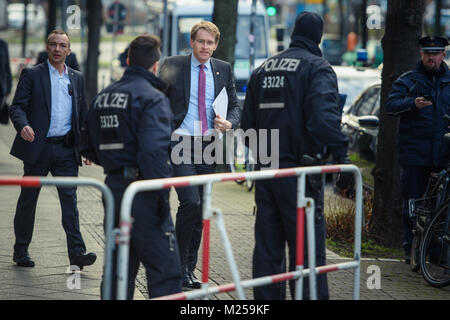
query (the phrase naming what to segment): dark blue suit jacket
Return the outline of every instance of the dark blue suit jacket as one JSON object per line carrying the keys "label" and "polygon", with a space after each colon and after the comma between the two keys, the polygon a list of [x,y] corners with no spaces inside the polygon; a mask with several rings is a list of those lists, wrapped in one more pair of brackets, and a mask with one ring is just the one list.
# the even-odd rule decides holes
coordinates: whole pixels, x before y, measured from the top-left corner
{"label": "dark blue suit jacket", "polygon": [[[25,68],[21,73],[19,81],[14,98],[9,110],[11,120],[17,132],[10,154],[27,163],[33,164],[37,161],[43,148],[50,125],[51,103],[51,87],[49,70],[47,62],[29,68]],[[80,127],[86,117],[87,109],[84,92],[83,78],[80,72],[67,67],[72,89],[72,131],[74,132],[75,142],[74,146],[77,160],[79,165],[81,165],[81,159],[79,150],[80,132]],[[20,131],[27,125],[31,126],[35,134],[35,138],[33,142],[28,142],[21,138]]]}
{"label": "dark blue suit jacket", "polygon": [[[178,128],[182,123],[188,110],[190,95],[191,71],[191,54],[187,55],[173,56],[165,59],[161,65],[159,72],[159,77],[168,84],[165,92],[169,99],[171,108],[174,115],[174,119],[173,123],[174,129]],[[235,129],[239,126],[240,112],[239,104],[236,93],[231,65],[228,63],[219,59],[211,58],[211,65],[213,73],[215,97],[217,97],[221,90],[225,87],[228,95],[228,101],[227,120],[231,122],[233,129]]]}

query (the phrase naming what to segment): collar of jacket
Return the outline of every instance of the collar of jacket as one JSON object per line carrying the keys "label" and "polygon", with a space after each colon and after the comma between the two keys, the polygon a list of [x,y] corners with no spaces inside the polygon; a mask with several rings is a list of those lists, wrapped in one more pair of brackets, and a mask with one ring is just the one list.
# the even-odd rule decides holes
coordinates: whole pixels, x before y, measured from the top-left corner
{"label": "collar of jacket", "polygon": [[162,90],[166,87],[166,83],[151,72],[140,66],[128,66],[124,72],[124,76],[138,76],[142,77],[148,81],[154,87],[160,90]]}
{"label": "collar of jacket", "polygon": [[308,51],[317,56],[322,56],[322,53],[318,45],[308,38],[301,36],[293,36],[289,48],[295,47],[302,48]]}
{"label": "collar of jacket", "polygon": [[419,61],[416,67],[416,71],[424,74],[428,77],[430,77],[433,75],[435,75],[439,77],[443,76],[449,69],[445,61],[442,61],[440,68],[436,71],[435,72],[431,71],[428,71],[424,66],[422,62],[423,61]]}

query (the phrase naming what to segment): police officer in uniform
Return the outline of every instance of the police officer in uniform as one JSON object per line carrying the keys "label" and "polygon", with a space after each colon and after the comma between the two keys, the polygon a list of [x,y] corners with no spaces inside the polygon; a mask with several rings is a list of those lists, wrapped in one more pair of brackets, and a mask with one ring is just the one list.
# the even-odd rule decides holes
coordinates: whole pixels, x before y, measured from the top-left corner
{"label": "police officer in uniform", "polygon": [[450,113],[450,74],[449,69],[444,60],[446,54],[445,47],[450,44],[446,38],[438,36],[425,36],[418,41],[421,47],[421,59],[414,70],[404,73],[394,83],[386,103],[386,112],[391,115],[400,117],[398,139],[399,148],[398,152],[400,169],[400,179],[403,198],[404,202],[403,211],[404,236],[403,245],[406,257],[405,262],[410,264],[410,253],[413,236],[412,231],[412,225],[409,215],[409,199],[421,198],[425,191],[430,173],[440,171],[446,167],[446,154],[447,146],[443,139],[444,134],[448,131],[444,115]]}
{"label": "police officer in uniform", "polygon": [[[96,96],[91,106],[83,133],[83,155],[103,167],[106,175],[105,182],[114,194],[116,211],[115,226],[118,226],[122,196],[128,184],[132,181],[170,177],[169,152],[172,116],[168,100],[160,90],[165,86],[164,82],[155,76],[160,58],[160,39],[152,34],[138,37],[132,41],[127,59],[129,66],[120,80],[107,87]],[[148,289],[150,298],[181,292],[182,274],[173,223],[170,215],[168,190],[138,193],[134,201],[132,209],[133,224],[131,234],[128,281],[128,299],[132,299],[140,261],[146,270]],[[116,292],[116,278],[113,277],[113,299]],[[114,263],[115,268],[117,258],[115,252]]]}
{"label": "police officer in uniform", "polygon": [[[319,15],[309,12],[303,12],[297,16],[289,48],[265,61],[251,76],[244,104],[241,125],[244,130],[252,128],[256,129],[279,130],[279,168],[296,167],[306,165],[318,165],[327,151],[339,163],[348,163],[347,152],[348,139],[341,133],[338,90],[336,76],[330,65],[322,56],[318,45],[321,40],[323,29],[323,21]],[[297,177],[285,178],[257,181],[255,195],[257,210],[255,228],[255,245],[253,257],[253,276],[258,277],[285,272],[285,242],[289,248],[289,270],[295,270],[296,235]],[[320,176],[307,176],[306,197],[313,197],[315,204],[316,263],[319,266],[326,264],[325,245],[325,223],[323,213],[323,188]],[[254,288],[254,299],[285,299],[285,283],[278,283]],[[329,295],[326,275],[319,275],[318,280],[318,299],[328,299]],[[304,281],[303,298],[309,299],[308,281]],[[290,281],[291,294],[294,298],[294,282]],[[353,176],[346,176],[348,182]],[[257,166],[264,167],[259,161]],[[304,264],[308,265],[307,256]],[[272,146],[268,145],[269,153]],[[340,179],[342,187],[344,180]]]}

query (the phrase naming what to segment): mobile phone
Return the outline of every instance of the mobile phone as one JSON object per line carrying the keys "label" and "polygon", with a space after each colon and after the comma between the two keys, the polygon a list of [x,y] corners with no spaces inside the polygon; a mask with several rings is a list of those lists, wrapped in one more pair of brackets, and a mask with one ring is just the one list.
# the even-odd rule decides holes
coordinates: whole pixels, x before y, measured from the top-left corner
{"label": "mobile phone", "polygon": [[432,101],[432,96],[429,94],[425,94],[424,96],[423,94],[424,99],[426,99],[428,101]]}

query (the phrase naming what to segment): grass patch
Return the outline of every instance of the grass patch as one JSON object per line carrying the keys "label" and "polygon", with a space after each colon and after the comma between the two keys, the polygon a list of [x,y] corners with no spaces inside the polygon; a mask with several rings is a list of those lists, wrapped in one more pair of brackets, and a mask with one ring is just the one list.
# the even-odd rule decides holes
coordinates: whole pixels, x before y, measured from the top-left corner
{"label": "grass patch", "polygon": [[[361,256],[365,258],[381,258],[400,259],[404,259],[404,254],[403,249],[397,248],[393,248],[382,246],[377,244],[372,240],[363,240],[361,244]],[[352,258],[354,254],[354,244],[355,243],[341,240],[330,239],[326,239],[326,247],[330,250],[339,255],[345,257]]]}
{"label": "grass patch", "polygon": [[[341,256],[348,257],[353,257],[354,251],[354,236],[355,204],[353,200],[336,196],[329,200],[325,210],[325,214],[327,226],[326,232],[327,238],[326,246],[330,250]],[[363,195],[363,212],[364,216],[362,230],[362,234],[361,253],[362,257],[400,259],[404,258],[404,254],[401,248],[383,246],[378,243],[376,237],[369,232],[368,227],[372,215],[373,203],[373,192],[365,191]]]}
{"label": "grass patch", "polygon": [[375,163],[362,159],[358,153],[350,153],[349,156],[350,161],[360,169],[362,177],[364,183],[372,187],[374,186],[374,178],[372,174],[372,171],[375,166]]}

